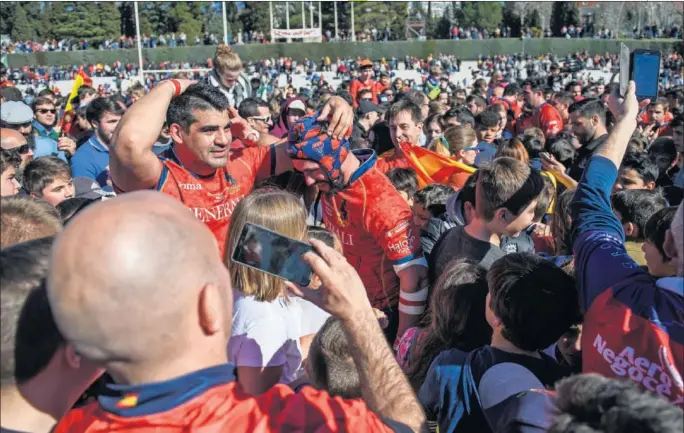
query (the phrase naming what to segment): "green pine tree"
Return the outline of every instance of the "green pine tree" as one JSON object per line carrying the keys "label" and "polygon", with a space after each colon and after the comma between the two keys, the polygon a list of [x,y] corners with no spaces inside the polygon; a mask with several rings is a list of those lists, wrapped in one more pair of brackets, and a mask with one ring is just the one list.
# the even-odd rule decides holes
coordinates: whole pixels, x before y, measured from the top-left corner
{"label": "green pine tree", "polygon": [[[245,6],[240,13],[240,19],[243,24],[243,31],[261,31],[265,33],[268,33],[270,26],[270,14],[268,2],[259,2],[252,1],[248,2],[244,2]],[[301,7],[298,14],[294,15],[291,12],[290,17],[291,28],[302,27],[301,16]],[[309,18],[307,14],[307,23]],[[298,26],[294,24],[298,22]]]}
{"label": "green pine tree", "polygon": [[96,12],[98,16],[100,38],[107,39],[118,40],[121,35],[121,14],[119,9],[114,2],[97,2],[97,8]]}
{"label": "green pine tree", "polygon": [[11,35],[13,28],[13,19],[16,7],[20,3],[16,2],[4,1],[0,3],[0,34],[7,34]]}
{"label": "green pine tree", "polygon": [[16,41],[34,40],[36,37],[36,33],[30,24],[25,10],[22,4],[18,4],[14,11],[11,38]]}
{"label": "green pine tree", "polygon": [[575,26],[579,24],[579,11],[575,3],[576,2],[554,2],[552,7],[551,20],[551,30],[554,36],[561,36],[561,28],[564,26],[575,25]]}
{"label": "green pine tree", "polygon": [[169,12],[170,23],[169,27],[170,31],[175,33],[184,32],[189,40],[194,40],[195,36],[202,33],[202,22],[194,17],[190,7],[189,2],[174,2]]}

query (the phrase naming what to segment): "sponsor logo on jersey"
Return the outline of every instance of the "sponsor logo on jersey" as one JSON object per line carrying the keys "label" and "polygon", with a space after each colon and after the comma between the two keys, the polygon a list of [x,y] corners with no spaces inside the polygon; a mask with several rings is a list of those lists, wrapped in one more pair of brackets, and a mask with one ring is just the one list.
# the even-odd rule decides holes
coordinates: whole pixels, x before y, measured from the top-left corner
{"label": "sponsor logo on jersey", "polygon": [[659,359],[655,361],[644,356],[635,356],[635,349],[629,345],[621,348],[610,348],[601,334],[597,334],[592,346],[602,358],[616,376],[630,379],[638,383],[651,392],[657,393],[678,405],[684,403],[684,383],[680,373],[669,357],[668,348],[661,345],[658,354]]}

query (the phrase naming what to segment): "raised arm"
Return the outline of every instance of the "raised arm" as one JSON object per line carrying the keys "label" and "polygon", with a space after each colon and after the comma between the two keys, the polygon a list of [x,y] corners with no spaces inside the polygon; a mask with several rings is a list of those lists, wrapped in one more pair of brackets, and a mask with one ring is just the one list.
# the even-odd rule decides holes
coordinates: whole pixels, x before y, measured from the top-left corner
{"label": "raised arm", "polygon": [[303,288],[287,283],[291,291],[309,300],[336,317],[340,319],[348,339],[351,353],[359,374],[363,399],[370,408],[382,418],[402,423],[411,428],[414,432],[425,431],[425,416],[410,385],[393,356],[372,309],[364,287],[357,273],[341,254],[319,241],[310,240],[320,256],[308,252],[302,259],[310,264],[323,283],[319,290]]}
{"label": "raised arm", "polygon": [[[113,183],[119,189],[125,192],[136,190],[153,188],[157,183],[162,172],[162,165],[153,151],[153,147],[164,125],[167,109],[176,91],[176,86],[168,80],[159,84],[146,95],[130,107],[122,118],[113,136],[110,152],[110,173]],[[175,80],[181,85],[181,91],[194,82],[190,80]]]}
{"label": "raised arm", "polygon": [[[606,140],[588,162],[570,205],[573,230],[573,250],[581,304],[585,312],[597,296],[616,283],[642,271],[627,254],[624,245],[624,233],[621,224],[612,210],[610,198],[611,192],[630,138],[637,125],[638,103],[636,99],[634,82],[630,82],[624,102],[615,110],[618,121]],[[613,105],[617,107],[617,99],[614,95]]]}

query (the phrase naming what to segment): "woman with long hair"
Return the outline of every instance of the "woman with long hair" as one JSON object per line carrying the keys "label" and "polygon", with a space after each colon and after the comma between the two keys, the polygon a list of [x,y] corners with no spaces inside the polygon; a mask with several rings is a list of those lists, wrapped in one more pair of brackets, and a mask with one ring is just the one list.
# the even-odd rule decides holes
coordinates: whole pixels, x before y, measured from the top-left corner
{"label": "woman with long hair", "polygon": [[405,332],[397,346],[397,360],[409,379],[415,390],[419,389],[433,360],[440,352],[450,349],[457,349],[468,352],[490,343],[492,331],[485,318],[485,301],[488,291],[485,271],[476,265],[461,260],[452,262],[437,281],[432,294],[429,313],[424,317],[421,327],[411,328]]}
{"label": "woman with long hair", "polygon": [[[224,261],[231,275],[234,301],[232,334],[229,343],[228,352],[230,361],[237,366],[238,382],[247,393],[254,395],[261,394],[277,383],[289,384],[298,377],[303,357],[301,343],[311,339],[329,315],[304,299],[288,297],[284,281],[271,275],[232,261],[231,256],[246,223],[256,224],[299,241],[305,241],[308,237],[305,208],[299,199],[291,193],[273,188],[265,188],[254,191],[241,200],[233,213],[229,230]],[[286,261],[293,258],[286,256]]]}

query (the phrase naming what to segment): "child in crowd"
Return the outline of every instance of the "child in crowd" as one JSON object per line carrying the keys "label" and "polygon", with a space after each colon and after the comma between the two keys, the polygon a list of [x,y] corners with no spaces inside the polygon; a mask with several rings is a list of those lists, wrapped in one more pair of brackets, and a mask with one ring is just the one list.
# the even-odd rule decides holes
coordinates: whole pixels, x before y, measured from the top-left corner
{"label": "child in crowd", "polygon": [[493,330],[491,344],[467,353],[456,349],[444,351],[433,361],[418,395],[428,420],[438,420],[440,433],[498,431],[500,416],[518,408],[517,394],[532,389],[551,389],[557,381],[569,375],[570,370],[542,352],[558,340],[580,317],[575,280],[552,263],[536,255],[524,253],[508,255],[494,262],[487,274],[489,293],[486,299],[486,318]]}
{"label": "child in crowd", "polygon": [[618,179],[615,184],[613,191],[636,189],[650,190],[654,190],[659,176],[659,170],[657,165],[644,153],[627,153],[623,160],[619,172]]}
{"label": "child in crowd", "polygon": [[517,237],[532,223],[537,198],[541,193],[545,184],[541,174],[519,161],[509,158],[498,158],[479,169],[476,187],[476,211],[472,219],[465,227],[457,225],[442,236],[434,246],[428,260],[430,281],[434,283],[450,261],[459,258],[471,260],[486,269],[497,259],[505,254],[501,246],[502,236]]}
{"label": "child in crowd", "polygon": [[425,227],[429,219],[440,215],[445,212],[448,198],[456,192],[452,187],[440,184],[431,184],[413,194],[413,200],[412,209],[416,226],[422,229]]}
{"label": "child in crowd", "polygon": [[490,343],[492,330],[485,318],[485,299],[488,292],[485,272],[481,268],[463,261],[455,261],[450,263],[434,287],[430,302],[430,307],[420,326],[408,329],[395,346],[397,353],[397,360],[416,391],[420,389],[428,369],[435,357],[442,351],[455,348],[465,351],[473,350]]}
{"label": "child in crowd", "polygon": [[418,183],[416,173],[413,169],[397,167],[387,172],[386,175],[392,184],[409,206],[412,207],[414,202],[414,196],[418,188]]}
{"label": "child in crowd", "polygon": [[17,179],[17,169],[21,163],[21,158],[18,153],[13,150],[0,149],[0,193],[2,197],[16,195],[21,190],[21,185]]}
{"label": "child in crowd", "polygon": [[490,161],[493,159],[497,149],[494,142],[499,132],[499,125],[500,119],[498,114],[490,110],[486,110],[476,116],[476,124],[475,128],[478,140],[479,140],[479,153],[475,162],[475,166],[480,167],[485,163]]}
{"label": "child in crowd", "polygon": [[645,240],[645,227],[650,218],[657,212],[667,206],[667,202],[659,192],[646,190],[624,190],[614,193],[611,197],[612,205],[614,213],[621,222],[626,239],[625,248],[630,257],[637,263],[643,266],[647,265],[644,253],[642,249],[642,245]]}
{"label": "child in crowd", "polygon": [[671,277],[677,274],[676,266],[665,252],[663,246],[665,242],[666,233],[670,228],[676,212],[676,208],[672,207],[666,207],[655,212],[648,221],[644,229],[644,241],[641,247],[645,257],[646,264],[651,275],[658,278]]}
{"label": "child in crowd", "polygon": [[55,206],[62,202],[75,196],[75,189],[72,176],[72,170],[68,164],[56,156],[45,156],[31,161],[26,167],[24,171],[24,188],[32,197],[45,199],[46,201]]}

